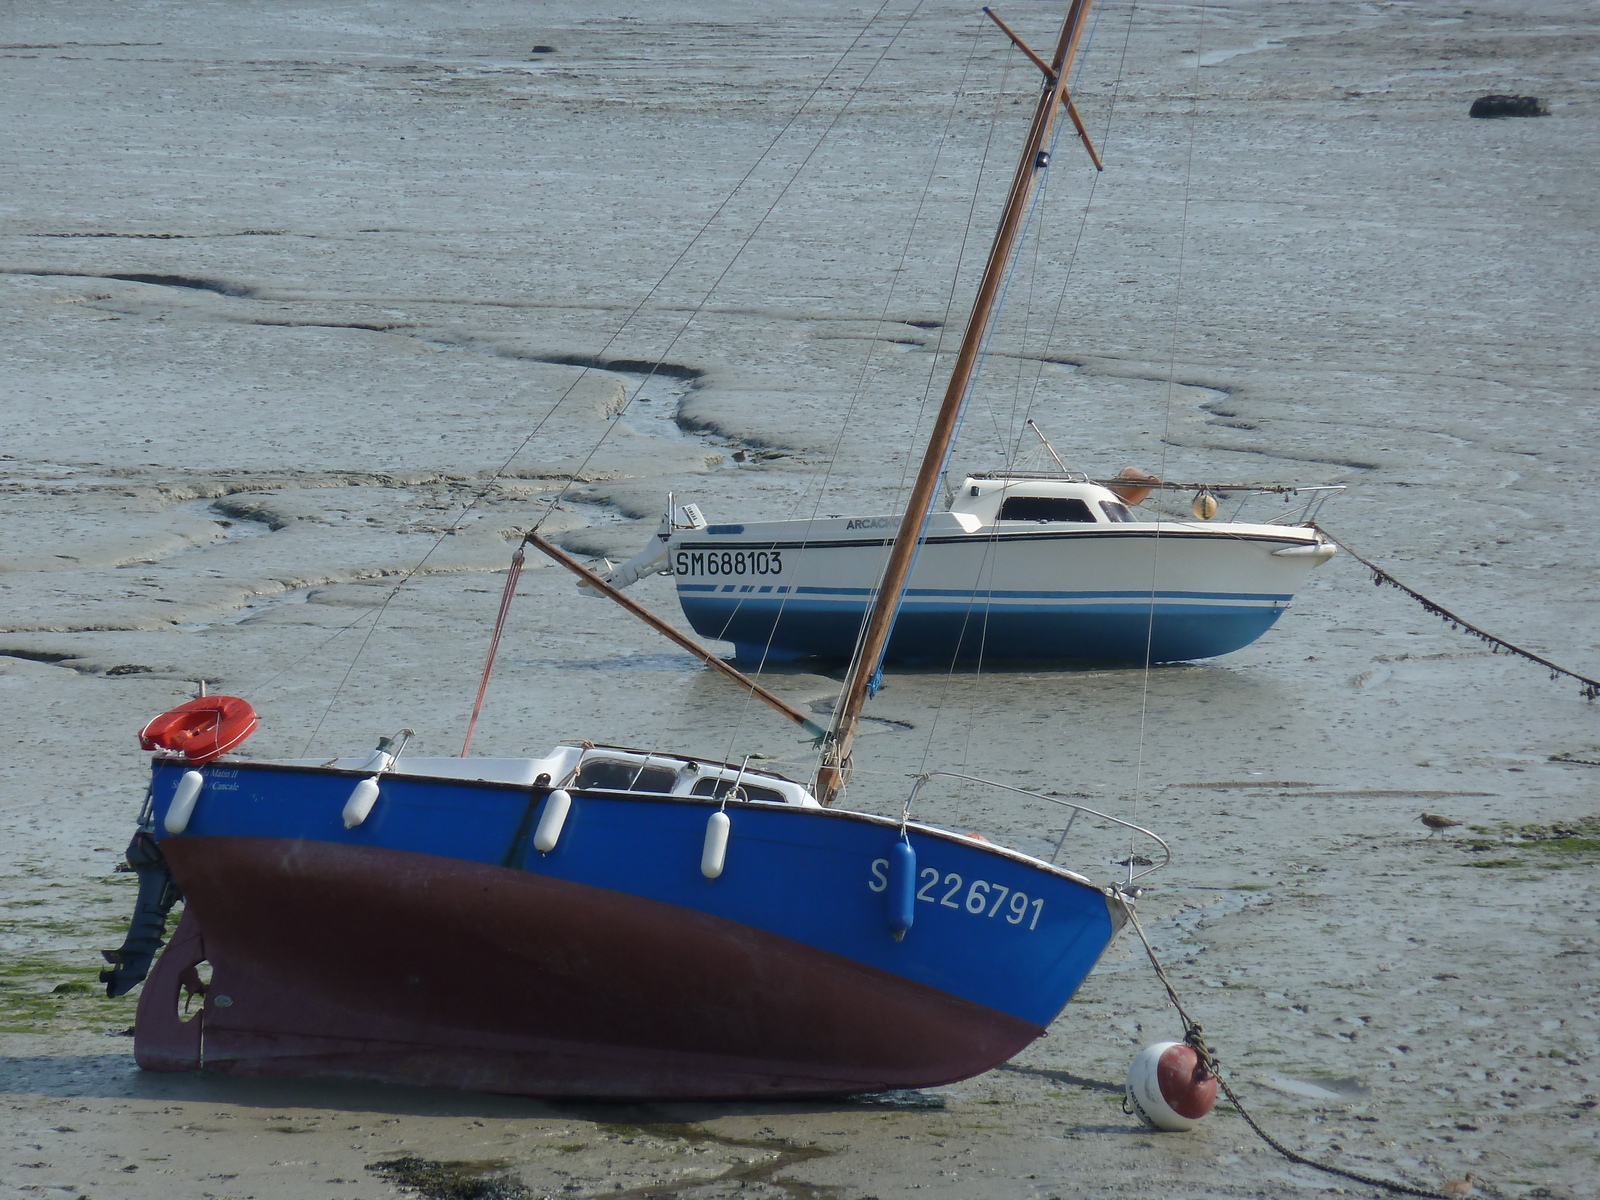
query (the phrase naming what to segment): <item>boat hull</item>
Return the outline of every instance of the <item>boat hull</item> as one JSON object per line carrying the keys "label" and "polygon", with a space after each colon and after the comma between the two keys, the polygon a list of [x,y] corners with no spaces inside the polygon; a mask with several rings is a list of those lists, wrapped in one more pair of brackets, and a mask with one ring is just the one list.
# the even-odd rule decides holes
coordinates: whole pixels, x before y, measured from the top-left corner
{"label": "boat hull", "polygon": [[[927,875],[913,928],[896,939],[885,892],[888,851],[901,834],[896,821],[778,804],[729,804],[732,830],[724,873],[709,880],[698,870],[705,827],[716,802],[660,796],[576,792],[557,846],[543,855],[528,845],[549,789],[385,774],[370,818],[346,830],[338,814],[362,772],[221,762],[201,769],[205,783],[184,832],[159,841],[186,901],[184,924],[144,985],[134,1052],[147,1069],[348,1078],[547,1096],[662,1098],[819,1095],[926,1086],[966,1077],[1002,1063],[1042,1033],[1099,957],[1121,917],[1114,900],[1069,874],[955,835],[909,831]],[[185,974],[203,959],[213,972],[198,1019],[179,1020]],[[157,760],[152,794],[159,831],[183,766]]]}
{"label": "boat hull", "polygon": [[[173,1062],[159,1024],[149,1024],[156,1041],[135,1051],[157,1069],[204,1067],[221,1073],[332,1077],[525,1094],[622,1098],[816,1095],[932,1085],[970,1076],[1012,1056],[1043,1031],[1030,1023],[771,934],[682,908],[523,872],[405,852],[277,839],[174,839],[166,849],[199,933],[201,954],[212,966],[198,1056]],[[150,994],[166,991],[159,969]]]}
{"label": "boat hull", "polygon": [[[1317,544],[1312,531],[1268,526],[1185,526],[1130,524],[965,529],[947,514],[934,518],[916,561],[887,649],[888,659],[901,662],[1043,658],[1169,662],[1215,657],[1249,645],[1276,624],[1319,556],[1303,553]],[[669,547],[681,608],[698,634],[735,644],[737,658],[748,661],[817,657],[846,658],[852,653],[890,546],[878,518],[717,526],[675,535]]]}

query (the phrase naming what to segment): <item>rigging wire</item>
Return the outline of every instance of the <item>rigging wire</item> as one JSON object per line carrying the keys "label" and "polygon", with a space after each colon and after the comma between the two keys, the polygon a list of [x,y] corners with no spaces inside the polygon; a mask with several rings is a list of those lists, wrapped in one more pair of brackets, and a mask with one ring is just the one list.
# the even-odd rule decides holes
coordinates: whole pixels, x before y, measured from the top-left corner
{"label": "rigging wire", "polygon": [[[959,80],[953,92],[925,180],[903,240],[895,268],[889,275],[889,284],[876,326],[880,330],[886,325],[896,292],[941,161],[986,28],[985,22],[981,18],[975,22],[973,35]],[[817,519],[854,414],[867,389],[867,378],[877,351],[877,338],[869,340],[856,383],[832,449],[826,460],[809,520]],[[791,596],[786,592],[778,604],[778,610],[755,669],[757,673],[765,669],[781,622]],[[739,719],[730,733],[729,752],[742,729],[744,714],[750,710],[747,697]],[[941,344],[948,321],[948,309],[935,343]],[[901,33],[920,7],[920,2],[902,24]],[[803,504],[805,491],[797,499]],[[856,644],[864,632],[864,623]]]}
{"label": "rigging wire", "polygon": [[[1034,261],[1036,274],[1040,242],[1043,238],[1044,213],[1051,173],[1046,167],[1046,175],[1030,206],[1017,252],[1009,265],[996,310],[1002,310],[1022,255],[1021,245],[1031,227],[1035,213],[1040,214],[1040,231],[1035,240]],[[943,673],[944,677],[922,754],[922,767],[931,753],[938,725],[955,683],[956,658],[953,653],[952,660]],[[1080,221],[1078,231],[1063,279],[1050,334],[1046,334],[1046,346],[1058,320],[1094,193],[1099,174],[1097,170]],[[987,644],[987,619],[981,625],[978,653],[966,691],[970,704],[969,713],[975,716]],[[1107,129],[1101,144],[1109,143],[1111,123],[1125,68],[1128,42],[1125,38],[1113,86],[1112,106],[1107,118]],[[987,593],[992,593],[995,551],[998,545],[998,530],[993,528],[987,541],[984,560],[979,573],[980,580],[987,570],[991,585]],[[979,355],[972,386],[976,389],[998,325],[996,321],[986,333]],[[1076,63],[1072,83],[1075,87],[1085,67],[1099,19],[1098,10],[1083,50]],[[979,603],[980,589],[976,587],[963,620],[962,637]],[[968,719],[962,762],[968,762],[976,719]],[[1053,158],[1067,122],[1058,122],[1053,130],[1050,153]],[[986,602],[982,608],[985,618],[989,610]],[[1130,7],[1129,28],[1131,36],[1132,11]],[[1032,283],[1030,278],[1030,305]]]}
{"label": "rigging wire", "polygon": [[[1023,307],[1023,329],[1016,366],[1016,379],[1009,419],[1010,431],[1009,436],[999,434],[999,411],[991,405],[1002,461],[1007,472],[1014,468],[1026,426],[1018,423],[1018,409],[1026,367],[1028,338],[1031,332],[1035,290],[1040,273],[1039,265],[1044,243],[1046,206],[1044,202],[1052,174],[1047,169],[1040,190],[1041,217],[1039,235],[1034,241],[1027,299]],[[1095,36],[1104,8],[1096,5],[1083,49],[1076,61],[1068,89],[1068,96],[1074,96],[1095,42]],[[1031,416],[1032,402],[1042,379],[1045,356],[1054,327],[1052,321],[1038,359],[1027,416]],[[1049,158],[1054,161],[1065,123],[1059,121],[1053,132]],[[1068,276],[1064,272],[1056,307],[1058,318],[1066,293]],[[1093,177],[1096,182],[1101,172],[1097,169]]]}
{"label": "rigging wire", "polygon": [[[989,407],[1003,469],[1009,471],[1015,468],[1017,449],[1023,436],[1017,422],[1019,401],[1027,356],[1026,348],[1031,331],[1035,291],[1038,285],[1040,258],[1043,250],[1046,205],[1044,199],[1052,176],[1047,168],[1039,197],[1041,215],[1039,236],[1034,240],[1032,264],[1028,278],[1027,298],[1023,305],[1022,335],[1018,353],[1013,356],[1016,360],[1015,384],[1008,422],[1011,428],[1009,435],[1000,431],[1000,408],[991,401]],[[1094,9],[1090,27],[1085,37],[1083,49],[1075,63],[1067,91],[1068,96],[1074,96],[1094,44],[1103,8],[1097,5]],[[1065,126],[1059,121],[1053,131],[1049,154],[1053,162]],[[1067,285],[1067,274],[1063,274],[1056,310],[1058,316]],[[1043,368],[1042,355],[1038,363],[1034,387],[1035,393]],[[996,312],[997,325],[1003,314]],[[1049,339],[1048,332],[1044,341],[1047,348]],[[1097,180],[1100,173],[1097,169],[1093,177]]]}
{"label": "rigging wire", "polygon": [[[1188,141],[1178,243],[1178,251],[1168,352],[1169,366],[1159,459],[1159,475],[1165,478],[1169,444],[1170,424],[1176,385],[1176,363],[1179,328],[1182,315],[1184,275],[1186,263],[1188,217],[1191,199],[1205,28],[1210,0],[1203,0],[1197,9],[1194,79],[1191,87]],[[1158,520],[1152,542],[1150,592],[1141,691],[1133,802],[1133,820],[1137,819],[1144,788],[1144,769],[1152,673],[1151,659],[1157,594],[1156,589],[1162,547],[1161,524]],[[1130,840],[1130,859],[1134,853]]]}
{"label": "rigging wire", "polygon": [[[982,330],[973,368],[957,411],[953,431],[938,473],[946,477],[966,421],[970,399],[980,384],[997,326],[993,316],[1003,309],[1035,217],[1039,213],[1045,187],[1040,187],[1030,196],[1020,230],[1002,270],[1002,282],[987,324]],[[913,575],[924,545],[928,526],[933,514],[931,508],[923,516],[914,547],[908,579]],[[895,598],[891,627],[898,616],[904,597],[904,592]],[[855,647],[858,656],[865,637],[867,623],[863,621]],[[1052,154],[1061,131],[1060,122],[1053,127]],[[968,615],[976,602],[976,584],[973,596],[968,602]],[[875,673],[881,673],[882,657],[874,667]],[[998,535],[997,529],[989,536],[992,544]],[[1048,181],[1048,168],[1033,168],[1044,170]]]}
{"label": "rigging wire", "polygon": [[[868,68],[856,82],[844,102],[814,141],[801,162],[795,166],[779,191],[748,233],[659,357],[664,359],[690,327],[793,186],[806,170],[817,153],[854,103],[861,91],[905,31],[910,22],[920,10],[925,0],[918,0],[902,19],[899,27],[890,37]],[[885,0],[841,56],[836,67],[841,65],[871,29],[891,1]],[[747,694],[741,707],[739,720],[734,723],[734,730],[742,728],[744,715],[748,712],[751,696]],[[585,459],[584,466],[596,453],[612,429],[608,428]],[[535,528],[553,512],[565,488]],[[732,758],[733,742],[731,737],[725,759]],[[785,128],[785,132],[804,109],[804,104]],[[784,133],[780,133],[768,147],[775,146]],[[820,83],[806,103],[822,89]]]}
{"label": "rigging wire", "polygon": [[[1039,363],[1025,418],[1031,417],[1043,372],[1044,358],[1059,326],[1072,275],[1097,193],[1101,172],[1097,170],[1091,177],[1089,191],[1084,201],[1078,224],[1062,275],[1062,281]],[[1110,145],[1123,83],[1137,3],[1129,5],[1127,23],[1109,98],[1104,129],[1098,141],[1104,153]],[[983,662],[981,655],[966,689],[969,700],[967,729],[962,762],[969,760],[979,699]],[[1097,9],[1083,54],[1076,65],[1071,85],[1074,92],[1080,81],[1103,9]],[[947,677],[946,689],[953,685],[953,664],[951,677]],[[1008,470],[1014,458],[1007,461]],[[1055,136],[1061,136],[1059,126]]]}
{"label": "rigging wire", "polygon": [[[1086,230],[1089,216],[1094,207],[1101,172],[1097,171],[1091,177],[1089,189],[1063,272],[1061,286],[1036,366],[1027,406],[1022,413],[1023,423],[1016,426],[1015,445],[1019,447],[1026,438],[1026,422],[1035,412],[1045,364],[1048,360],[1050,346],[1061,323],[1070,281]],[[1128,9],[1128,18],[1105,120],[1105,127],[1098,144],[1104,146],[1110,138],[1114,125],[1137,6],[1136,0]],[[1091,41],[1104,10],[1097,8],[1090,32]],[[1073,87],[1075,92],[1083,67],[1081,59],[1074,74]],[[1016,459],[1012,457],[1007,459],[1008,468]]]}
{"label": "rigging wire", "polygon": [[[839,70],[863,38],[868,34],[892,0],[883,0],[879,7],[782,127],[769,142],[733,188],[717,206],[695,234],[636,304],[629,310],[594,358],[602,362],[606,352],[621,336],[692,250],[701,240],[816,97]],[[417,574],[443,543],[490,492],[515,460],[538,435],[544,426],[593,368],[585,367],[559,397],[446,529],[442,531],[420,560],[408,571],[375,609],[372,625],[357,648],[322,714],[307,740],[305,749],[309,750],[338,700],[390,604]],[[631,396],[614,417],[613,422],[557,495],[546,512],[535,525],[535,530],[546,520],[597,451],[631,401]],[[661,357],[667,353],[702,310],[711,293],[709,290],[692,311]],[[365,613],[319,644],[318,650],[358,624]],[[309,653],[272,676],[266,683],[271,683],[288,670],[309,658]],[[729,269],[754,235],[752,231],[728,265]],[[634,392],[635,398],[655,373],[656,366]],[[717,282],[728,272],[726,267]]]}
{"label": "rigging wire", "polygon": [[[974,186],[945,301],[911,435],[909,453],[902,458],[901,474],[895,489],[892,507],[898,509],[905,494],[910,467],[915,458],[914,450],[933,395],[941,357],[955,307],[957,290],[969,248],[978,205],[987,172],[1012,61],[1009,55],[1004,60],[1000,85],[996,92]],[[814,520],[824,498],[829,481],[864,382],[863,378],[847,412],[821,485],[812,515]],[[864,613],[857,630],[850,658],[852,662],[860,653],[867,629],[867,617]],[[975,26],[974,38],[967,65],[967,71],[976,57],[986,25],[979,19]],[[964,89],[958,89],[947,121],[954,121],[954,104],[958,103]],[[813,769],[820,769],[823,750],[820,746],[814,758]],[[929,177],[929,187],[934,176],[936,164]]]}
{"label": "rigging wire", "polygon": [[[709,287],[657,358],[664,360],[700,315],[707,304],[797,180],[805,171],[821,146],[849,109],[865,84],[925,1],[917,0],[867,71],[855,84],[845,101],[813,143],[803,159],[792,171],[780,190],[747,233]],[[833,70],[814,88],[807,100],[795,113],[719,208],[719,213],[734,197],[750,176],[782,138],[833,74]],[[841,66],[858,44],[874,26],[891,1],[885,0],[842,54],[834,70]],[[599,450],[615,425],[615,420],[595,444],[580,466],[579,474]],[[573,481],[560,491],[547,512],[534,526],[535,531],[553,513]],[[657,367],[653,367],[645,382],[654,375]],[[625,406],[616,413],[618,418],[627,410]],[[714,213],[707,226],[716,218]]]}

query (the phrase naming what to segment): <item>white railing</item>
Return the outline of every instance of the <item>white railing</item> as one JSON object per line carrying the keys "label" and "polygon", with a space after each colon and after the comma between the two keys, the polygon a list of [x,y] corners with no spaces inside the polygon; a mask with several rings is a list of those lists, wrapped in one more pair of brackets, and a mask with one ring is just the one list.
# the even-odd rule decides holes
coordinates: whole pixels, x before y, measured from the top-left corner
{"label": "white railing", "polygon": [[[1144,859],[1130,850],[1127,859],[1117,863],[1126,867],[1128,876],[1123,885],[1130,885],[1134,880],[1170,865],[1171,849],[1160,836],[1145,828],[1094,809],[1058,797],[981,778],[948,771],[930,771],[913,776],[913,785],[904,805],[902,823],[910,819],[911,807],[923,785],[936,776],[978,784],[1074,810],[1057,844],[1055,854],[1059,853],[1078,815],[1086,815],[1106,821],[1148,838],[1158,845],[1163,856],[1160,862]],[[1144,868],[1135,872],[1136,865]]]}

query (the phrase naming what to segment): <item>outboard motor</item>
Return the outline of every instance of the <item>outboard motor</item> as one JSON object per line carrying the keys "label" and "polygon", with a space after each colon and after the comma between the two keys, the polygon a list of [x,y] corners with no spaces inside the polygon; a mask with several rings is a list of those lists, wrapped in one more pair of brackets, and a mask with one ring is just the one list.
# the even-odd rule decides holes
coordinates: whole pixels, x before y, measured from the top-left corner
{"label": "outboard motor", "polygon": [[182,894],[169,870],[160,847],[149,829],[140,829],[129,844],[125,855],[128,865],[138,876],[138,893],[135,910],[124,943],[118,950],[101,952],[111,968],[100,971],[99,979],[106,984],[106,995],[113,998],[125,995],[146,978],[155,957],[163,944],[168,914]]}

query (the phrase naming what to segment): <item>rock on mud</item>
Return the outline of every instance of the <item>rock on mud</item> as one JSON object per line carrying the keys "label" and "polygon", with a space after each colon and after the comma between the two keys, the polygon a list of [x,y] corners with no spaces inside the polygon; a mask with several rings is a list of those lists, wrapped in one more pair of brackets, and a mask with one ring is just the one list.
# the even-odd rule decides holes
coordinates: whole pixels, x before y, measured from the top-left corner
{"label": "rock on mud", "polygon": [[1548,101],[1538,97],[1502,94],[1489,94],[1473,100],[1468,116],[1474,118],[1534,117],[1551,115]]}

